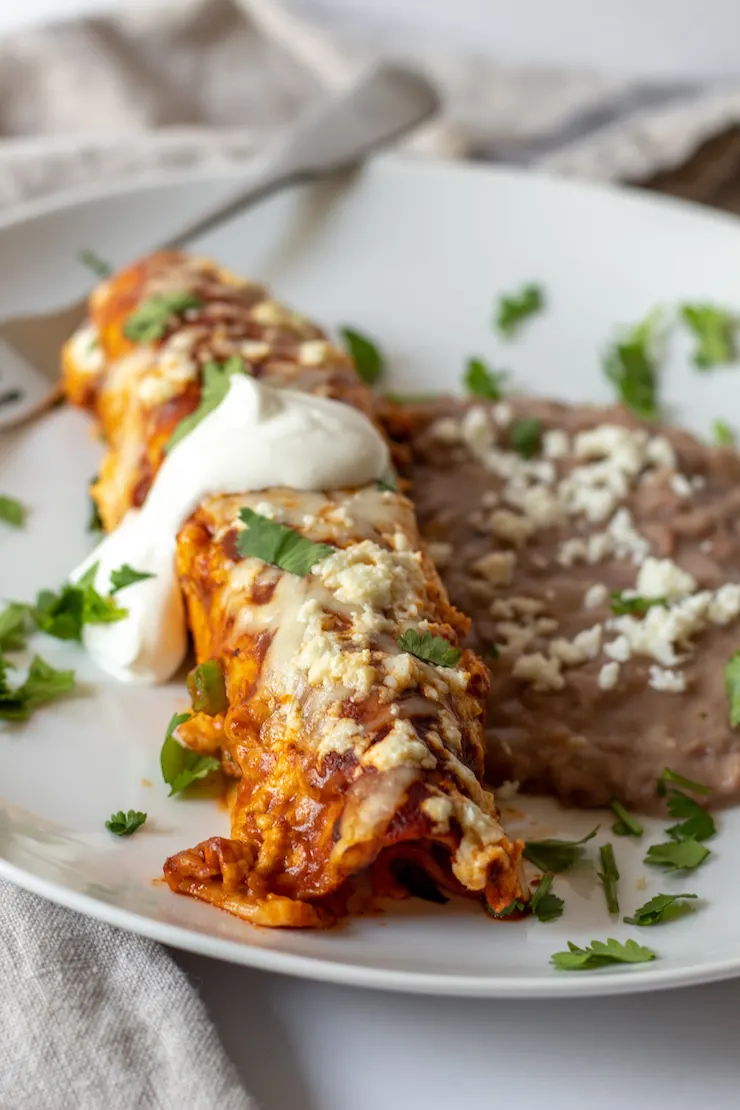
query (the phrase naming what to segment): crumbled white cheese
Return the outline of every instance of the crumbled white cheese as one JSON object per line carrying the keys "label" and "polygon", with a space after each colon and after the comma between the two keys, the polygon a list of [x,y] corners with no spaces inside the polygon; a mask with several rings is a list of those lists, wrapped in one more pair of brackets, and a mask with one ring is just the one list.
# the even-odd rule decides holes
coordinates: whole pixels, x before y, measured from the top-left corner
{"label": "crumbled white cheese", "polygon": [[709,606],[707,616],[712,623],[720,625],[726,625],[736,618],[740,612],[740,584],[734,583],[726,583],[717,590]]}
{"label": "crumbled white cheese", "polygon": [[300,343],[298,349],[298,360],[300,364],[308,366],[321,366],[329,360],[333,350],[332,346],[326,340],[310,340]]}
{"label": "crumbled white cheese", "polygon": [[561,671],[561,664],[559,659],[547,659],[542,653],[539,652],[520,656],[516,661],[512,671],[513,676],[531,684],[535,691],[542,692],[562,689],[565,684]]}
{"label": "crumbled white cheese", "polygon": [[300,608],[297,615],[298,622],[305,625],[301,648],[295,659],[297,669],[306,673],[308,683],[313,687],[339,684],[348,690],[364,696],[368,695],[377,677],[376,671],[371,664],[371,655],[369,649],[349,651],[336,634],[323,629],[324,611],[315,599],[309,599]]}
{"label": "crumbled white cheese", "polygon": [[70,355],[76,372],[92,376],[102,373],[105,367],[105,361],[100,343],[97,328],[90,323],[77,329],[72,336],[69,342]]}
{"label": "crumbled white cheese", "polygon": [[321,739],[318,746],[318,754],[324,758],[329,752],[341,753],[352,750],[356,750],[365,737],[363,731],[356,721],[349,718],[324,718],[321,723]]}
{"label": "crumbled white cheese", "polygon": [[594,583],[586,592],[584,598],[584,606],[587,608],[596,608],[605,603],[609,595],[609,591],[605,585],[601,583]]}
{"label": "crumbled white cheese", "polygon": [[650,438],[647,443],[646,448],[646,455],[649,462],[658,467],[669,469],[675,469],[677,462],[675,452],[670,442],[665,436],[658,435]]}
{"label": "crumbled white cheese", "polygon": [[696,581],[691,574],[685,571],[670,559],[660,559],[652,557],[647,557],[640,567],[637,578],[636,589],[639,596],[650,598],[664,597],[671,600],[691,594],[696,588]]}
{"label": "crumbled white cheese", "polygon": [[435,794],[424,799],[420,804],[420,808],[422,811],[438,829],[437,831],[447,831],[450,819],[454,814],[454,806],[449,798],[440,794]]}
{"label": "crumbled white cheese", "polygon": [[620,635],[613,641],[604,645],[604,654],[616,661],[620,663],[626,662],[631,656],[631,649],[629,640],[624,635]]}
{"label": "crumbled white cheese", "polygon": [[499,427],[504,428],[508,427],[512,420],[513,416],[511,406],[506,402],[499,402],[494,406],[493,411],[494,420]]}
{"label": "crumbled white cheese", "polygon": [[343,550],[339,550],[319,563],[314,570],[315,575],[341,602],[385,611],[394,605],[400,606],[399,613],[408,618],[418,612],[420,599],[425,596],[425,583],[419,552],[390,551],[371,541],[363,541]]}
{"label": "crumbled white cheese", "polygon": [[682,474],[676,473],[671,475],[670,482],[671,489],[679,496],[685,499],[691,497],[692,493],[692,487],[690,481]]}
{"label": "crumbled white cheese", "polygon": [[459,443],[462,437],[462,429],[459,421],[451,417],[444,417],[434,422],[429,429],[429,433],[432,438],[440,442],[447,443]]}
{"label": "crumbled white cheese", "polygon": [[512,551],[504,552],[490,552],[480,558],[472,564],[472,569],[478,573],[493,585],[507,585],[511,583],[516,562],[516,557]]}
{"label": "crumbled white cheese", "polygon": [[653,689],[663,692],[684,692],[686,688],[686,682],[685,675],[680,671],[670,670],[664,669],[656,665],[650,666],[649,684]]}
{"label": "crumbled white cheese", "polygon": [[534,525],[527,518],[519,516],[507,510],[500,509],[493,512],[490,518],[489,525],[490,531],[499,538],[510,543],[516,547],[524,546],[535,530]]}
{"label": "crumbled white cheese", "polygon": [[618,682],[620,667],[617,661],[612,661],[602,666],[599,672],[597,681],[599,686],[602,690],[610,690],[614,688]]}
{"label": "crumbled white cheese", "polygon": [[433,561],[437,568],[443,568],[449,565],[453,551],[452,544],[444,541],[428,541],[424,546],[427,555]]}
{"label": "crumbled white cheese", "polygon": [[631,557],[633,561],[639,565],[648,554],[650,549],[648,541],[635,530],[631,514],[626,508],[621,508],[614,515],[608,526],[607,530],[614,547],[614,552],[619,558]]}
{"label": "crumbled white cheese", "polygon": [[295,314],[289,311],[286,307],[271,299],[267,299],[254,305],[251,310],[251,315],[254,320],[265,326],[283,326],[293,324]]}
{"label": "crumbled white cheese", "polygon": [[241,342],[239,349],[241,356],[251,363],[264,361],[271,354],[271,348],[265,341],[249,339]]}
{"label": "crumbled white cheese", "polygon": [[362,765],[375,767],[379,771],[384,772],[405,764],[410,764],[423,768],[431,769],[436,766],[437,760],[426,745],[418,736],[411,722],[407,720],[396,720],[390,732],[381,740],[368,749],[362,757]]}
{"label": "crumbled white cheese", "polygon": [[557,429],[551,429],[544,432],[542,439],[542,451],[545,458],[553,459],[562,458],[568,455],[571,450],[571,446],[569,436],[564,431]]}

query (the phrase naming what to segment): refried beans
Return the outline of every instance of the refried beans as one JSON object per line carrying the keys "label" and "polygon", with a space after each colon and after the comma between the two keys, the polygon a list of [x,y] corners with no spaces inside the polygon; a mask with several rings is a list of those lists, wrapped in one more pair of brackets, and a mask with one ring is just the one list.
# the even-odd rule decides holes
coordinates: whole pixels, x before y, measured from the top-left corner
{"label": "refried beans", "polygon": [[597,807],[615,798],[643,812],[655,809],[655,781],[665,766],[712,787],[717,804],[740,797],[740,730],[731,730],[724,666],[740,645],[740,455],[732,448],[710,448],[685,431],[643,423],[622,407],[598,408],[522,398],[493,403],[445,398],[419,406],[389,407],[385,424],[409,455],[405,467],[426,547],[444,579],[453,602],[473,619],[469,644],[487,659],[492,677],[487,730],[489,776],[494,784],[515,780],[526,790],[549,792],[570,804]]}

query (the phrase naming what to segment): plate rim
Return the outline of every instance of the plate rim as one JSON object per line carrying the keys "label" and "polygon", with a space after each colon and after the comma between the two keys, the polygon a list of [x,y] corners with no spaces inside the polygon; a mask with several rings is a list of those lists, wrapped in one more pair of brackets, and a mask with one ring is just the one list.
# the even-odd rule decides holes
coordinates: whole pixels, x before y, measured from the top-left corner
{"label": "plate rim", "polygon": [[[633,994],[698,985],[740,977],[740,942],[737,956],[678,968],[647,967],[597,971],[581,978],[562,973],[536,979],[434,973],[376,968],[350,961],[338,961],[251,945],[156,919],[108,903],[21,868],[0,854],[0,877],[67,909],[165,945],[261,970],[335,984],[376,990],[453,997],[520,999],[573,998]],[[377,156],[370,164],[384,173],[418,176],[437,174],[453,177],[493,177],[528,185],[534,182],[547,188],[617,198],[619,203],[674,211],[686,218],[696,218],[740,231],[740,218],[732,213],[710,209],[683,199],[655,194],[634,186],[577,180],[505,166],[428,159],[395,153]],[[189,167],[183,170],[142,174],[123,182],[86,185],[12,206],[0,216],[0,233],[103,200],[120,201],[141,193],[166,194],[167,190],[204,183],[239,182],[253,174],[263,159],[257,157],[235,164]],[[357,171],[335,176],[349,180]]]}

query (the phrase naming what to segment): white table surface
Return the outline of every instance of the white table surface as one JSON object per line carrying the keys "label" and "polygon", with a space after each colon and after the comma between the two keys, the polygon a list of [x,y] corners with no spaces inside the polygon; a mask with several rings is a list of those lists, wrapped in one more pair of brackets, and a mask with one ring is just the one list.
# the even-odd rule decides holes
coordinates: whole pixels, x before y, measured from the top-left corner
{"label": "white table surface", "polygon": [[[498,1104],[525,1110],[620,1110],[633,1106],[687,1110],[709,1104],[713,1110],[736,1110],[740,1104],[740,981],[678,991],[601,1000],[529,1002],[458,1001],[353,990],[247,970],[192,955],[174,953],[197,984],[230,1055],[263,1110],[461,1110],[465,1107],[483,1110]],[[108,0],[0,0],[0,32],[37,18],[111,6]],[[442,0],[434,0],[437,22],[444,17]],[[467,3],[472,15],[481,7],[476,1]],[[420,8],[416,0],[406,0],[409,10]],[[729,0],[728,11],[739,12],[734,0]],[[640,0],[641,9],[651,6],[652,0]]]}

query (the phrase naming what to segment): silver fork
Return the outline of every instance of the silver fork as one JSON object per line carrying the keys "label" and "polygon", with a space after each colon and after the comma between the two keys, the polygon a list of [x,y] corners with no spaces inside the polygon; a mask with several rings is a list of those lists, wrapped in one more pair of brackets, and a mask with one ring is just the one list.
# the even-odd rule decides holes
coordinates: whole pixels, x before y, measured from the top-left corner
{"label": "silver fork", "polygon": [[[373,151],[397,139],[433,115],[439,108],[438,94],[423,76],[402,66],[386,63],[378,65],[341,96],[328,99],[299,123],[266,166],[225,200],[171,236],[166,242],[152,243],[151,250],[183,247],[193,239],[213,229],[282,187],[323,177],[359,164]],[[60,397],[59,354],[62,344],[86,316],[86,298],[55,312],[0,321],[0,431],[9,430],[45,411]]]}

